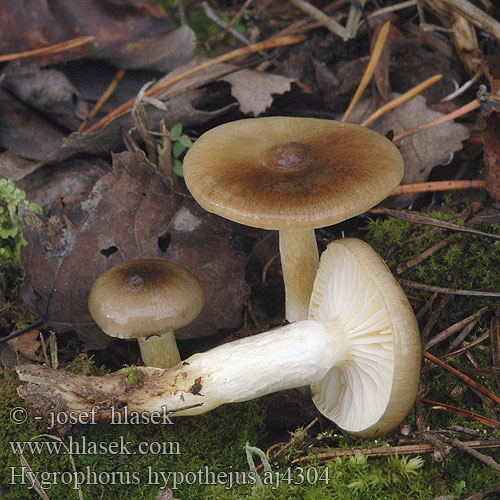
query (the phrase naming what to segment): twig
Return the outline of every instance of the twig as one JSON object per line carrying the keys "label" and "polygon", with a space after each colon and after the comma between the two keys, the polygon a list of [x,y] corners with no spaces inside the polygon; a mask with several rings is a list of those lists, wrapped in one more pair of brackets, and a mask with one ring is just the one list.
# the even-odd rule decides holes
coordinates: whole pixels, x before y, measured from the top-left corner
{"label": "twig", "polygon": [[[266,450],[266,456],[269,461],[275,460],[279,455],[287,449],[291,447],[297,440],[305,435],[310,428],[318,422],[318,417],[315,417],[306,427],[298,430],[298,432],[294,433],[291,439],[286,443],[281,442],[271,446]],[[271,453],[276,447],[282,445],[283,445],[279,450],[279,451],[274,454]]]}
{"label": "twig", "polygon": [[291,3],[314,19],[319,23],[324,26],[337,36],[344,38],[345,34],[345,28],[335,20],[328,16],[322,11],[304,0],[291,0]]}
{"label": "twig", "polygon": [[476,82],[480,78],[483,73],[483,69],[481,67],[474,75],[473,77],[461,86],[459,87],[453,92],[441,99],[441,102],[447,102],[452,100],[462,94]]}
{"label": "twig", "polygon": [[106,89],[94,106],[87,117],[82,123],[77,131],[80,133],[87,127],[90,121],[96,114],[101,108],[107,100],[111,97],[119,83],[125,74],[125,69],[119,69],[116,73]]}
{"label": "twig", "polygon": [[[388,447],[362,448],[348,449],[341,448],[297,458],[292,461],[293,464],[312,460],[316,461],[323,462],[339,457],[347,458],[355,456],[357,454],[362,454],[365,456],[379,457],[397,455],[418,455],[422,453],[432,453],[435,449],[435,445],[420,443],[418,444],[404,445]],[[478,448],[482,449],[489,448],[496,448],[500,447],[500,440],[475,440],[462,443],[472,448]]]}
{"label": "twig", "polygon": [[434,292],[424,305],[418,312],[416,315],[417,320],[421,319],[430,309],[433,306],[436,299],[439,295],[438,293]]}
{"label": "twig", "polygon": [[372,213],[383,213],[408,222],[433,226],[448,230],[468,233],[480,236],[490,237],[494,239],[500,239],[499,235],[488,233],[457,225],[452,223],[439,220],[417,214],[401,212],[391,209],[387,209],[374,209],[369,211]]}
{"label": "twig", "polygon": [[345,28],[345,34],[343,38],[344,42],[354,37],[359,27],[359,23],[362,13],[362,9],[364,8],[366,0],[359,0],[357,5],[352,4],[350,7],[348,17]]}
{"label": "twig", "polygon": [[489,310],[489,306],[485,306],[471,315],[456,323],[447,328],[433,337],[425,344],[424,349],[427,350],[437,344],[443,341],[455,333],[463,329],[463,327],[481,317],[481,316],[485,311]]}
{"label": "twig", "polygon": [[474,100],[465,105],[458,109],[446,115],[442,116],[437,119],[400,134],[394,136],[392,140],[393,142],[397,142],[405,138],[416,134],[420,132],[439,125],[455,119],[476,109],[480,107],[480,102],[478,99],[474,99]]}
{"label": "twig", "polygon": [[405,184],[399,186],[388,196],[394,196],[432,192],[449,191],[467,189],[486,189],[486,180],[450,180],[448,181],[439,181]]}
{"label": "twig", "polygon": [[447,442],[464,451],[487,465],[493,469],[500,472],[500,465],[494,459],[489,456],[479,452],[470,446],[466,443],[453,438],[443,437],[443,439]]}
{"label": "twig", "polygon": [[500,493],[500,486],[491,486],[493,487],[488,487],[477,491],[466,496],[461,498],[460,500],[483,500],[485,496],[488,496],[493,494]]}
{"label": "twig", "polygon": [[467,0],[441,0],[449,9],[455,13],[460,15],[468,20],[477,27],[493,36],[498,40],[500,40],[500,23]]}
{"label": "twig", "polygon": [[229,31],[233,36],[246,45],[250,45],[252,42],[246,37],[237,31],[222,20],[208,4],[208,3],[204,1],[201,4],[208,19],[209,19],[220,27],[225,31]]}
{"label": "twig", "polygon": [[446,411],[458,415],[473,418],[482,424],[492,428],[500,428],[500,422],[497,421],[476,413],[444,403],[429,400],[425,398],[419,399],[424,403],[431,405],[436,409]]}
{"label": "twig", "polygon": [[48,55],[65,51],[91,42],[96,38],[93,36],[83,36],[60,43],[41,48],[15,53],[0,55],[0,62],[5,62],[24,58]]}
{"label": "twig", "polygon": [[361,124],[361,126],[367,126],[384,114],[393,109],[403,104],[434,84],[442,78],[443,74],[437,74],[422,82],[398,97],[390,101],[378,109],[364,121]]}
{"label": "twig", "polygon": [[244,3],[230,21],[223,29],[223,30],[216,35],[207,40],[207,45],[211,45],[217,42],[223,38],[232,27],[237,20],[241,17],[244,11],[250,4],[253,0],[246,0]]}
{"label": "twig", "polygon": [[346,121],[348,117],[360,99],[372,76],[382,53],[389,31],[391,22],[387,21],[380,30],[371,55],[370,60],[352,99],[347,109],[341,119],[342,122]]}
{"label": "twig", "polygon": [[422,263],[430,257],[441,250],[447,246],[451,243],[451,236],[444,239],[433,245],[414,258],[406,262],[400,264],[396,267],[395,271],[398,275],[403,273]]}
{"label": "twig", "polygon": [[445,352],[449,353],[457,349],[460,345],[464,345],[469,344],[464,340],[467,338],[477,325],[480,319],[476,319],[467,324],[462,330],[459,335],[457,335],[453,341],[451,341]]}
{"label": "twig", "polygon": [[[151,96],[170,87],[180,81],[217,64],[242,57],[253,53],[272,48],[286,46],[299,43],[306,38],[304,35],[295,35],[273,38],[231,51],[215,58],[204,62],[177,75],[161,83],[155,85],[144,94],[147,97]],[[114,118],[130,110],[135,101],[134,97],[111,112],[91,127],[84,131],[84,135],[96,132],[101,129]]]}
{"label": "twig", "polygon": [[500,397],[499,397],[487,388],[461,372],[460,371],[445,363],[441,360],[435,356],[424,350],[423,356],[430,361],[436,364],[442,368],[448,371],[457,377],[471,387],[475,389],[485,395],[498,405],[500,405]]}
{"label": "twig", "polygon": [[409,1],[402,2],[391,6],[380,8],[373,12],[368,15],[368,19],[371,19],[375,17],[389,13],[407,8],[417,5],[417,0],[407,0]]}
{"label": "twig", "polygon": [[0,338],[0,344],[4,343],[10,340],[23,335],[44,324],[44,320],[40,319],[24,328],[13,332],[7,336],[2,338]]}
{"label": "twig", "polygon": [[496,298],[500,297],[500,292],[488,292],[472,290],[466,290],[450,288],[436,286],[423,284],[397,278],[400,284],[409,288],[441,293],[446,294],[455,295],[470,296],[489,297]]}
{"label": "twig", "polygon": [[490,337],[488,332],[487,332],[482,335],[473,341],[469,343],[463,343],[467,345],[465,345],[459,349],[456,350],[451,352],[447,353],[440,357],[440,359],[451,357],[455,357],[465,352],[466,352],[473,347],[481,343]]}

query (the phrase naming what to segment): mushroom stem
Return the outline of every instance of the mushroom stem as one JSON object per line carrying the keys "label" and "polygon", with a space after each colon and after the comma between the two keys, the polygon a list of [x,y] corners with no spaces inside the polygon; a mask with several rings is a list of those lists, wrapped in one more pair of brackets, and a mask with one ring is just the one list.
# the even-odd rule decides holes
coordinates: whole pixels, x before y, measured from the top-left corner
{"label": "mushroom stem", "polygon": [[314,282],[319,265],[319,256],[314,229],[296,230],[279,230],[280,253],[285,289],[285,301],[286,319],[290,322],[305,320],[307,318],[310,299]]}
{"label": "mushroom stem", "polygon": [[138,340],[142,359],[145,365],[158,368],[168,368],[177,364],[181,361],[180,356],[175,338],[173,329],[168,329],[162,333],[158,333],[147,337],[139,337]]}
{"label": "mushroom stem", "polygon": [[222,345],[204,353],[195,354],[182,363],[165,370],[146,367],[137,367],[138,381],[134,384],[128,383],[122,373],[118,372],[100,377],[87,377],[33,365],[18,367],[19,379],[33,384],[21,386],[18,393],[41,415],[51,407],[74,414],[88,414],[93,409],[97,421],[110,421],[113,412],[118,414],[125,406],[128,412],[160,412],[165,408],[175,416],[194,415],[204,413],[222,404],[245,401],[278,391],[311,384],[322,380],[334,365],[341,363],[349,357],[349,337],[337,321],[325,322],[308,320],[298,322],[264,333]]}

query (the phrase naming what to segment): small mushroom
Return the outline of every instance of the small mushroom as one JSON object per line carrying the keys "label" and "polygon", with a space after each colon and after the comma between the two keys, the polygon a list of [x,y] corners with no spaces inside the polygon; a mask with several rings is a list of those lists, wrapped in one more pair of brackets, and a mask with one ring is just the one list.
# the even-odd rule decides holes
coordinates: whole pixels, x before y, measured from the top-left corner
{"label": "small mushroom", "polygon": [[200,283],[193,274],[179,265],[160,259],[138,259],[123,262],[109,269],[99,276],[92,287],[88,300],[89,311],[99,327],[108,335],[125,339],[138,338],[142,358],[145,365],[161,368],[167,368],[180,362],[180,357],[174,335],[174,330],[183,327],[193,321],[203,308],[204,296]]}
{"label": "small mushroom", "polygon": [[320,412],[350,434],[361,436],[378,436],[394,428],[408,413],[417,394],[420,366],[420,337],[416,319],[403,291],[382,260],[365,242],[353,239],[343,239],[330,244],[322,255],[310,305],[309,318],[271,331],[224,344],[204,353],[195,354],[181,364],[166,370],[140,367],[141,384],[127,387],[119,373],[98,377],[77,376],[38,366],[21,366],[18,371],[21,380],[43,385],[38,387],[31,384],[18,389],[22,396],[38,405],[42,391],[47,405],[56,400],[69,411],[89,411],[89,404],[80,393],[90,394],[99,412],[96,418],[109,419],[109,401],[115,398],[115,404],[126,406],[129,412],[160,412],[165,408],[175,416],[204,413],[222,404],[246,401],[269,393],[306,385],[311,385],[314,402]]}
{"label": "small mushroom", "polygon": [[279,230],[280,250],[285,287],[286,317],[289,321],[306,319],[313,284],[319,261],[314,229],[335,224],[360,214],[383,200],[399,183],[403,175],[403,160],[397,148],[385,137],[361,126],[322,119],[287,117],[265,117],[235,121],[218,126],[203,134],[188,151],[183,162],[183,171],[187,187],[199,204],[208,211],[239,223],[258,228]]}

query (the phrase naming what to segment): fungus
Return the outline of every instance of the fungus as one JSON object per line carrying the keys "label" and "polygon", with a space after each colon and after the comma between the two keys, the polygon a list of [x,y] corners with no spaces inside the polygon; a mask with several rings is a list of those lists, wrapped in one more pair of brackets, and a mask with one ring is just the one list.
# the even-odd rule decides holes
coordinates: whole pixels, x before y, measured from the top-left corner
{"label": "fungus", "polygon": [[403,291],[382,260],[365,242],[353,239],[343,239],[330,244],[322,255],[311,299],[309,318],[260,334],[224,344],[206,352],[193,355],[181,364],[166,370],[139,368],[143,375],[140,387],[124,387],[123,377],[113,374],[102,377],[82,377],[37,366],[24,366],[17,369],[21,380],[36,383],[19,387],[20,394],[35,405],[42,401],[64,403],[68,411],[90,411],[90,406],[84,395],[91,394],[93,404],[98,407],[97,418],[109,419],[110,406],[126,406],[129,412],[159,412],[166,407],[174,416],[192,415],[206,412],[222,404],[246,401],[269,393],[306,385],[311,385],[313,400],[320,412],[349,434],[361,436],[378,436],[397,426],[411,408],[417,393],[420,367],[420,338],[416,319]]}
{"label": "fungus", "polygon": [[183,164],[184,179],[189,190],[198,203],[208,211],[242,224],[263,229],[279,230],[280,252],[285,286],[286,318],[290,321],[305,320],[319,259],[314,229],[335,224],[360,214],[383,200],[399,183],[403,175],[403,160],[397,148],[385,137],[361,126],[322,119],[287,117],[267,117],[241,120],[220,125],[204,133],[187,152]]}
{"label": "fungus", "polygon": [[203,308],[204,298],[202,287],[194,275],[179,265],[160,259],[138,259],[123,262],[105,271],[95,282],[89,294],[88,305],[90,313],[100,328],[108,335],[125,339],[138,338],[142,358],[145,365],[161,368],[167,368],[180,362],[180,357],[173,331],[193,321]]}

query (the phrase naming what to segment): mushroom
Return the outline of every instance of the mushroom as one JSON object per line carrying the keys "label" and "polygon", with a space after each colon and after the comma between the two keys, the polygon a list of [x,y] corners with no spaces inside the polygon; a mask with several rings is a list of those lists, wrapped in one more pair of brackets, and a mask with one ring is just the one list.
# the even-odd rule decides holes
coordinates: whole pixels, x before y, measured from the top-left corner
{"label": "mushroom", "polygon": [[242,224],[263,229],[279,230],[280,250],[285,288],[286,317],[290,322],[306,318],[313,284],[319,261],[314,229],[335,224],[364,212],[384,199],[401,181],[404,167],[402,157],[393,143],[383,136],[361,126],[322,119],[287,117],[265,117],[240,120],[220,125],[204,133],[187,152],[183,164],[183,172],[187,187],[199,204],[208,211]]}
{"label": "mushroom", "polygon": [[82,377],[37,366],[23,366],[18,369],[20,379],[42,385],[25,385],[20,388],[20,394],[35,406],[56,401],[68,411],[89,412],[91,407],[84,395],[91,395],[93,404],[97,409],[96,418],[109,419],[110,407],[127,407],[128,412],[160,412],[164,407],[175,416],[204,413],[222,404],[246,401],[273,392],[306,385],[311,385],[313,400],[319,411],[349,434],[361,436],[378,436],[392,429],[406,416],[414,401],[418,387],[420,364],[420,337],[415,316],[401,288],[380,257],[364,242],[354,239],[343,239],[330,244],[322,255],[311,299],[309,319],[292,323],[277,329],[221,345],[204,353],[195,354],[181,364],[166,370],[138,367],[140,383],[130,386],[119,372],[101,377]]}
{"label": "mushroom", "polygon": [[123,262],[109,269],[99,276],[93,285],[88,298],[88,305],[90,313],[99,327],[108,335],[125,339],[138,338],[142,358],[145,365],[161,368],[167,368],[180,362],[180,357],[173,331],[193,321],[203,308],[204,296],[200,283],[192,273],[177,264],[160,259],[138,259]]}

